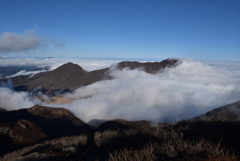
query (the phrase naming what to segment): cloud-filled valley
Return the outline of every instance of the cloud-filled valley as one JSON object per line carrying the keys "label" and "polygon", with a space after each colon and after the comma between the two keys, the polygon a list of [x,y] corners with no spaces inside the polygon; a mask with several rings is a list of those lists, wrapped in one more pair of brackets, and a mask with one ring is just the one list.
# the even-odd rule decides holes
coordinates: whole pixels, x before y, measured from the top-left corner
{"label": "cloud-filled valley", "polygon": [[[160,122],[172,122],[191,118],[207,112],[220,106],[235,102],[240,100],[240,63],[234,63],[230,65],[218,63],[210,63],[194,61],[189,59],[183,59],[179,61],[178,65],[172,68],[167,68],[155,74],[150,74],[145,72],[140,69],[131,70],[127,68],[120,70],[113,65],[107,74],[115,79],[100,81],[77,89],[71,93],[64,94],[63,97],[73,99],[72,103],[58,105],[43,103],[38,98],[32,97],[30,93],[22,92],[16,92],[4,85],[0,89],[0,107],[8,110],[24,108],[28,108],[35,104],[41,104],[53,107],[64,107],[70,110],[78,117],[87,123],[93,119],[111,120],[114,119],[137,120],[146,120]],[[106,67],[115,61],[96,61],[86,60],[79,60],[78,62],[84,69],[84,62],[89,69],[94,69],[94,67]],[[43,95],[41,96],[48,97]]]}

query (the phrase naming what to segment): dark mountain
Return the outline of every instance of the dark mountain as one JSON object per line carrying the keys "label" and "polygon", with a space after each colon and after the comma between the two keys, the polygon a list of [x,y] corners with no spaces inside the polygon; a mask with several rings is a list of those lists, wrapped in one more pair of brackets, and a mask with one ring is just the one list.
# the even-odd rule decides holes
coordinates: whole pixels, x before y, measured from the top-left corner
{"label": "dark mountain", "polygon": [[58,137],[75,135],[83,133],[88,133],[92,131],[92,128],[76,117],[69,111],[63,108],[52,108],[37,105],[28,109],[24,109],[13,111],[0,111],[0,141],[5,144],[0,144],[0,149],[1,153],[0,155],[7,152],[20,147],[24,145],[33,143],[48,138],[54,138]]}
{"label": "dark mountain", "polygon": [[139,68],[145,71],[145,72],[154,74],[158,72],[167,67],[172,67],[177,65],[178,60],[176,59],[166,59],[160,62],[150,62],[142,63],[138,62],[134,61],[136,62],[125,61],[118,63],[117,68],[120,69],[128,68],[132,70]]}
{"label": "dark mountain", "polygon": [[239,121],[240,119],[240,101],[224,106],[220,107],[208,112],[205,114],[199,116],[191,120],[196,120],[213,121]]}

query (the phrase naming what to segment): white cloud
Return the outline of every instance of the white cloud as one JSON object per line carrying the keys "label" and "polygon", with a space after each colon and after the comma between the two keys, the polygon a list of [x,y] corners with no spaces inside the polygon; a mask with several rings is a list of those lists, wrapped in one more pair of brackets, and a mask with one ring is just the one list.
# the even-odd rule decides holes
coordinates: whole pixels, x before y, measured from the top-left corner
{"label": "white cloud", "polygon": [[7,83],[1,82],[0,89],[0,108],[2,108],[8,110],[14,110],[22,108],[28,108],[34,105],[36,102],[31,99],[28,94],[29,93],[23,92],[17,92],[13,90],[11,79],[10,81],[9,79]]}
{"label": "white cloud", "polygon": [[[66,63],[71,62],[77,64],[87,71],[90,71],[99,69],[106,68],[110,66],[114,63],[116,63],[120,61],[121,60],[110,60],[90,59],[83,59],[63,58],[48,58],[44,59],[26,58],[13,58],[11,59],[0,59],[0,66],[36,66],[40,68],[48,66],[50,67],[50,70],[53,70],[62,65]],[[26,75],[27,74],[35,74],[38,72],[27,72],[22,71],[16,75],[22,74]],[[16,76],[15,74],[12,76]],[[38,71],[41,72],[43,71]]]}
{"label": "white cloud", "polygon": [[12,52],[18,52],[25,51],[34,50],[42,44],[44,40],[43,38],[36,35],[34,30],[30,31],[29,31],[23,34],[18,34],[10,32],[4,32],[0,38],[0,52],[5,52],[3,53]]}
{"label": "white cloud", "polygon": [[164,122],[173,121],[177,121],[194,117],[220,106],[240,100],[240,78],[240,68],[236,69],[237,72],[233,73],[226,68],[210,66],[202,63],[189,60],[183,60],[177,67],[167,69],[157,75],[149,74],[139,70],[132,70],[125,69],[121,71],[117,70],[112,70],[111,75],[117,79],[107,81],[103,81],[78,89],[72,94],[68,94],[67,97],[76,99],[78,100],[66,106],[75,113],[78,117],[87,122],[93,119],[115,119],[120,118],[128,120],[146,120]]}
{"label": "white cloud", "polygon": [[19,34],[11,32],[4,32],[0,37],[0,53],[6,53],[13,52],[17,53],[22,52],[27,52],[29,51],[38,49],[40,47],[45,48],[48,46],[53,46],[57,48],[63,48],[65,45],[66,41],[61,37],[57,37],[54,35],[53,35],[50,37],[45,37],[37,35],[35,32],[37,30],[37,26],[35,29],[29,30],[28,30],[22,34]]}
{"label": "white cloud", "polygon": [[[47,106],[63,107],[67,108],[71,111],[78,117],[84,121],[88,122],[92,119],[115,119],[119,118],[129,120],[146,120],[163,122],[174,121],[191,118],[209,111],[220,106],[235,102],[240,100],[240,68],[239,63],[234,63],[226,65],[225,63],[204,63],[191,60],[182,60],[177,67],[166,69],[155,75],[143,72],[139,69],[135,70],[123,69],[122,71],[112,68],[109,74],[116,79],[102,81],[77,89],[74,93],[64,95],[67,97],[77,99],[74,102],[63,105],[49,105]],[[16,93],[12,91],[7,91],[4,87],[0,91],[0,98],[1,106],[7,109],[13,109],[17,108],[30,107],[39,100],[34,100],[25,93]],[[72,61],[78,64],[84,68],[92,69],[106,67],[115,62],[113,61],[73,59],[66,59],[66,60],[54,58],[54,59],[38,60],[34,58],[35,63],[40,65],[53,63],[52,68],[53,68],[66,61]],[[16,99],[19,103],[14,104]],[[25,58],[24,62],[28,62]],[[55,60],[58,62],[54,64]]]}

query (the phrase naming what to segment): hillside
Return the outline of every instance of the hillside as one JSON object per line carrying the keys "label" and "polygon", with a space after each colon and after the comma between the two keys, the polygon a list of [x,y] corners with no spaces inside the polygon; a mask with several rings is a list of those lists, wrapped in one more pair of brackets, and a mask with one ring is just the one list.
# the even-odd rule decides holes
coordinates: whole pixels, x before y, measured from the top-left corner
{"label": "hillside", "polygon": [[[235,119],[231,120],[232,116],[227,120],[211,120],[209,121],[197,119],[188,121],[183,121],[173,124],[167,124],[155,123],[147,121],[128,121],[119,119],[106,121],[100,120],[92,120],[91,123],[97,123],[100,125],[94,128],[77,119],[69,110],[62,108],[52,108],[37,105],[31,108],[14,111],[0,111],[0,126],[1,154],[5,154],[0,160],[6,161],[16,159],[16,161],[29,160],[38,160],[43,158],[53,160],[108,160],[112,161],[119,160],[153,160],[219,160],[239,160],[240,150],[240,139],[239,141],[240,130],[239,122]],[[239,108],[239,101],[237,103],[218,108],[218,112],[226,108],[235,107]],[[217,113],[210,111],[211,115]],[[6,154],[8,151],[12,153]]]}
{"label": "hillside", "polygon": [[233,103],[228,105],[217,108],[204,114],[192,119],[193,120],[213,121],[239,121],[240,119],[240,101]]}
{"label": "hillside", "polygon": [[82,121],[76,117],[69,111],[63,108],[56,108],[46,107],[37,105],[31,108],[12,111],[0,111],[0,140],[5,143],[0,145],[1,153],[0,155],[6,152],[14,149],[23,145],[30,144],[42,140],[49,138],[53,138],[65,136],[69,136],[83,133],[87,133],[93,129]]}

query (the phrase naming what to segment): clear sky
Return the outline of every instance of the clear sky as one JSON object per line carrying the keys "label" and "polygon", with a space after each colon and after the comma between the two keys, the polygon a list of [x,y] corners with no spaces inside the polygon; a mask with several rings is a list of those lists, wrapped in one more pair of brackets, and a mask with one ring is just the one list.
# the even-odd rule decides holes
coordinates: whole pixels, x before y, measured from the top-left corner
{"label": "clear sky", "polygon": [[64,0],[4,0],[0,0],[0,56],[39,57],[74,57],[97,58],[119,58],[148,59],[163,59],[171,57],[184,58],[191,58],[195,60],[218,61],[240,61],[240,0]]}

